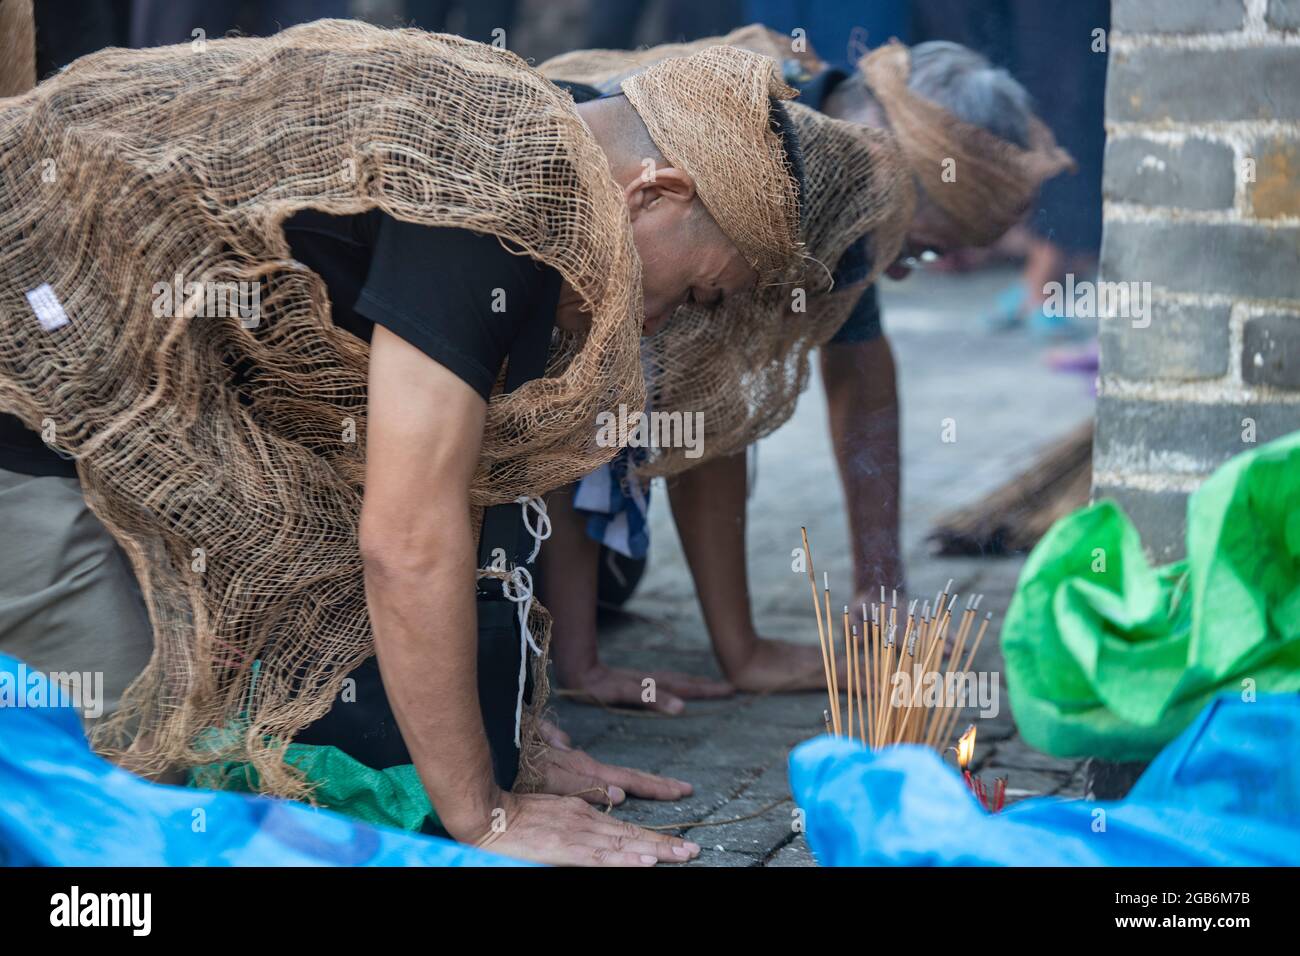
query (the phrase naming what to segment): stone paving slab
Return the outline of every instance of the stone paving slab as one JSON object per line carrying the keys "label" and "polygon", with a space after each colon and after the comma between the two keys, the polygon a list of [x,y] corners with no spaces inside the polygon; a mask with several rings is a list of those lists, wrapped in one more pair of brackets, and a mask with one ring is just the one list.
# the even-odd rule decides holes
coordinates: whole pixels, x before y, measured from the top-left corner
{"label": "stone paving slab", "polygon": [[777,850],[773,856],[763,865],[771,867],[816,867],[817,863],[810,849],[802,836],[796,836],[791,842]]}

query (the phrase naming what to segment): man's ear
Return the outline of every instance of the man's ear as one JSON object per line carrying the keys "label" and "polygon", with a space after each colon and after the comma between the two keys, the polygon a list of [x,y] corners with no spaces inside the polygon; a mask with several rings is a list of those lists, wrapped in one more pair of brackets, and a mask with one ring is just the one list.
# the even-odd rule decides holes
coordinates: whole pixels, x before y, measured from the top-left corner
{"label": "man's ear", "polygon": [[694,180],[686,171],[671,167],[655,168],[647,162],[642,173],[625,186],[625,198],[632,221],[655,204],[666,201],[682,204],[683,208],[690,205],[697,196]]}

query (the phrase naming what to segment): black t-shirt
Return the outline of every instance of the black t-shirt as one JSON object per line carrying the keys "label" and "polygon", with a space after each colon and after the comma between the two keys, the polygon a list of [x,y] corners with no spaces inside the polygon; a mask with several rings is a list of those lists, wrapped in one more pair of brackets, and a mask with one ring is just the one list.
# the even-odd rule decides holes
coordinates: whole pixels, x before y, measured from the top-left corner
{"label": "black t-shirt", "polygon": [[322,277],[329,292],[334,323],[369,342],[375,324],[383,326],[449,369],[487,400],[511,346],[526,323],[553,323],[561,282],[558,272],[516,251],[511,251],[496,237],[463,230],[422,226],[396,220],[376,210],[360,215],[336,217],[306,209],[287,220],[283,229],[295,257]]}
{"label": "black t-shirt", "polygon": [[[458,229],[434,228],[399,221],[377,210],[355,215],[337,217],[306,209],[287,220],[283,228],[294,257],[320,275],[326,286],[335,324],[369,342],[375,323],[384,326],[460,377],[484,398],[488,398],[512,344],[527,323],[553,323],[561,282],[558,272],[524,255],[509,251],[497,237]],[[0,414],[0,468],[28,474],[76,476],[73,462],[60,456],[15,417]]]}

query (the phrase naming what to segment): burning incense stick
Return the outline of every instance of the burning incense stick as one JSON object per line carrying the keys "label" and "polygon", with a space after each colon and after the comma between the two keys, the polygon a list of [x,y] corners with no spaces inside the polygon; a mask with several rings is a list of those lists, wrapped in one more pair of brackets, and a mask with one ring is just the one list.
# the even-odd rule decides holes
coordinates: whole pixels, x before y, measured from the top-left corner
{"label": "burning incense stick", "polygon": [[[988,611],[981,625],[975,640],[958,673],[964,673],[968,671],[976,653],[992,620],[992,613]],[[947,720],[941,727],[938,741],[942,744],[950,735],[957,718],[958,708],[953,708],[946,714]]]}
{"label": "burning incense stick", "polygon": [[[819,641],[823,659],[828,696],[828,703],[835,709],[836,703],[832,689],[831,669],[825,633],[822,622],[821,613],[815,583],[815,575],[811,550],[806,529],[804,526],[801,530],[805,554],[807,558],[807,566],[814,607],[816,616]],[[830,715],[830,709],[827,713],[828,720]]]}
{"label": "burning incense stick", "polygon": [[[969,671],[993,619],[991,612],[978,619],[983,595],[969,595],[960,609],[952,578],[930,599],[911,599],[900,615],[897,591],[880,586],[879,601],[861,605],[861,626],[850,621],[848,606],[843,606],[841,623],[846,664],[841,678],[830,599],[829,574],[823,570],[822,595],[818,595],[806,528],[802,530],[830,706],[827,711],[834,735],[856,737],[873,750],[900,743],[920,744],[943,751],[950,747],[956,722],[964,707],[961,688],[969,685]],[[840,694],[847,695],[847,721],[842,716]]]}
{"label": "burning incense stick", "polygon": [[844,604],[843,613],[843,632],[846,654],[846,679],[847,703],[847,736],[853,737],[854,709],[854,684],[856,664],[854,651],[850,638],[850,631],[848,606]]}
{"label": "burning incense stick", "polygon": [[[862,633],[859,654],[862,663],[863,673],[863,681],[871,681],[871,661],[868,655],[870,636],[866,603],[862,607]],[[874,722],[871,704],[871,695],[864,691],[864,683],[859,681],[859,701],[860,717],[865,700],[866,709],[865,713],[866,721],[862,728],[861,741],[865,746],[870,738]]]}
{"label": "burning incense stick", "polygon": [[961,736],[953,749],[956,755],[957,763],[967,787],[976,797],[987,812],[994,813],[1000,812],[1005,804],[1007,777],[995,778],[992,793],[988,790],[987,786],[979,776],[971,773],[969,766],[973,758],[976,734],[976,727],[972,724]]}
{"label": "burning incense stick", "polygon": [[834,706],[833,711],[833,717],[837,735],[842,735],[842,724],[840,710],[840,691],[838,679],[838,669],[831,610],[828,573],[823,572],[824,582],[825,617],[827,629],[828,645],[830,652],[831,694]]}

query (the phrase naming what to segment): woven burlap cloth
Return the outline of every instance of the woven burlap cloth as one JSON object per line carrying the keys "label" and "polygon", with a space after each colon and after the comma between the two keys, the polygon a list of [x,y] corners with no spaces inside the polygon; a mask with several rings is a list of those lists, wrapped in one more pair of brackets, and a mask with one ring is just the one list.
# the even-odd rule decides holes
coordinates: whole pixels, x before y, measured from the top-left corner
{"label": "woven burlap cloth", "polygon": [[32,0],[0,0],[0,98],[18,95],[31,89],[35,82],[35,44]]}
{"label": "woven burlap cloth", "polygon": [[652,140],[671,165],[692,175],[700,199],[722,230],[764,281],[778,280],[799,256],[799,199],[785,146],[770,125],[770,101],[792,99],[796,92],[781,80],[777,64],[769,57],[729,46],[708,45],[686,56],[665,58],[621,82],[621,91],[640,116]]}
{"label": "woven burlap cloth", "polygon": [[[280,223],[306,206],[341,215],[378,208],[400,220],[495,235],[557,270],[587,303],[593,322],[584,338],[562,337],[549,376],[491,400],[472,497],[475,508],[544,492],[592,470],[616,451],[595,444],[595,415],[621,403],[642,408],[640,274],[625,207],[604,155],[566,95],[510,53],[448,36],[376,29],[356,22],[321,21],[262,39],[231,39],[136,51],[108,49],[86,57],[27,94],[0,104],[0,406],[74,456],[89,504],[128,552],[156,629],[154,658],[95,742],[124,765],[146,773],[215,759],[194,746],[204,728],[235,727],[238,743],[220,757],[251,760],[270,792],[296,796],[302,787],[277,759],[276,744],[328,710],[348,672],[373,652],[357,538],[364,466],[368,347],[332,324],[321,278],[291,259]],[[203,295],[158,313],[159,284],[183,283],[252,283],[260,293],[260,314],[212,315]]]}

